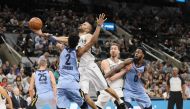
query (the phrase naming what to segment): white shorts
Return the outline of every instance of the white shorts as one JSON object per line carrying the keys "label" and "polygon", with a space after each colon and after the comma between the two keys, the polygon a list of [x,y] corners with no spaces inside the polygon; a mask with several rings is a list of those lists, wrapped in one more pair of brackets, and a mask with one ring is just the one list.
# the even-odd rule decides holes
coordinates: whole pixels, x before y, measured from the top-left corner
{"label": "white shorts", "polygon": [[[103,109],[106,104],[109,100],[112,100],[114,103],[115,98],[113,98],[110,94],[103,90],[101,92],[100,90],[100,95],[98,97],[97,101],[95,102],[97,106],[101,107]],[[113,87],[114,90],[121,99],[123,97],[123,93],[122,88],[120,88],[114,89]]]}
{"label": "white shorts", "polygon": [[96,63],[92,63],[87,66],[83,67],[79,67],[80,77],[80,83],[79,81],[81,89],[84,93],[88,94],[89,90],[89,83],[91,82],[94,86],[97,92],[98,91],[99,91],[107,89],[108,87],[107,83],[101,71],[100,70],[100,69]]}

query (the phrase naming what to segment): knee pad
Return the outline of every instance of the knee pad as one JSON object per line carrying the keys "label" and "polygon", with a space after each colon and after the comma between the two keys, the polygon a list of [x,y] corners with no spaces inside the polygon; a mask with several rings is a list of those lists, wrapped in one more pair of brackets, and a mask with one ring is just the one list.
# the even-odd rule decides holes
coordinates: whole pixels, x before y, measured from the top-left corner
{"label": "knee pad", "polygon": [[146,107],[143,109],[152,109],[152,105],[150,107]]}

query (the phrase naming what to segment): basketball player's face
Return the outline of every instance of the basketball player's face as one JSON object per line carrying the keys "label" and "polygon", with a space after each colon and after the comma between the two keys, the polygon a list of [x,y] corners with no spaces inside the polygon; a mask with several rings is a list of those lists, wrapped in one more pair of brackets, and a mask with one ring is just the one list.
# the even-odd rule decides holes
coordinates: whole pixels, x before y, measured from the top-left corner
{"label": "basketball player's face", "polygon": [[112,45],[110,49],[110,53],[111,57],[118,57],[120,52],[118,46],[114,45]]}
{"label": "basketball player's face", "polygon": [[87,22],[82,23],[79,27],[79,30],[85,31],[85,32],[90,29],[90,24]]}
{"label": "basketball player's face", "polygon": [[134,55],[135,60],[139,60],[138,61],[144,57],[144,55],[141,49],[137,49],[135,52],[135,57]]}

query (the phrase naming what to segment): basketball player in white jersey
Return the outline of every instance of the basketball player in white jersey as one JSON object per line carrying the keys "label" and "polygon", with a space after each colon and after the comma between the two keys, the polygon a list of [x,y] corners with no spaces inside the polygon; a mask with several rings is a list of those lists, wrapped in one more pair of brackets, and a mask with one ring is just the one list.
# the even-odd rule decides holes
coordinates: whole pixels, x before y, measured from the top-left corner
{"label": "basketball player in white jersey", "polygon": [[91,99],[88,94],[89,92],[89,83],[91,82],[95,87],[96,91],[99,91],[104,90],[114,97],[118,102],[120,104],[122,101],[113,89],[109,88],[105,79],[100,69],[95,62],[95,58],[92,54],[91,51],[91,47],[97,42],[99,34],[101,29],[101,25],[103,24],[106,19],[105,18],[105,14],[100,14],[98,19],[97,20],[97,26],[95,31],[93,35],[89,33],[92,31],[92,26],[90,23],[86,22],[80,25],[79,30],[79,34],[80,38],[79,43],[77,49],[77,54],[80,59],[79,58],[80,63],[79,61],[80,82],[80,86],[85,95],[85,99],[88,104],[94,109],[97,109],[97,107],[93,101]]}
{"label": "basketball player in white jersey", "polygon": [[0,108],[3,109],[7,109],[6,106],[6,100],[7,100],[9,104],[8,108],[9,106],[9,109],[13,109],[13,107],[11,99],[7,93],[5,89],[2,89],[4,88],[0,86]]}
{"label": "basketball player in white jersey", "polygon": [[46,71],[47,65],[47,60],[45,59],[40,59],[38,65],[39,63],[39,69],[33,73],[31,79],[30,83],[29,92],[31,99],[32,101],[34,94],[34,87],[36,87],[36,91],[38,98],[36,104],[37,109],[45,109],[43,108],[50,109],[56,109],[56,98],[57,100],[56,93],[56,84],[54,76],[52,72],[47,70]]}
{"label": "basketball player in white jersey", "polygon": [[[101,68],[105,74],[122,62],[119,58],[120,51],[119,50],[119,45],[116,43],[112,43],[110,49],[110,58],[108,58],[102,61],[101,64]],[[113,90],[114,88],[114,90],[120,98],[123,98],[123,93],[122,89],[123,85],[123,78],[119,75],[123,75],[123,74],[125,71],[124,70],[120,72],[110,78],[107,79],[107,81],[109,85]],[[99,95],[97,100],[96,105],[103,109],[106,103],[111,99],[113,102],[114,100],[114,98],[109,95],[106,91],[102,90],[101,92],[100,90],[100,95]]]}

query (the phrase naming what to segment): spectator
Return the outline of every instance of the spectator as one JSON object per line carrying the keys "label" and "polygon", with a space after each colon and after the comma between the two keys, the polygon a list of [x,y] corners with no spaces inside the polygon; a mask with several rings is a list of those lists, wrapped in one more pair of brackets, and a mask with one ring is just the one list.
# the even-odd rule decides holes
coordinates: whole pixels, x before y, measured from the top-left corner
{"label": "spectator", "polygon": [[12,84],[8,84],[6,87],[7,92],[10,97],[14,96],[13,95],[13,88]]}
{"label": "spectator", "polygon": [[10,20],[10,25],[14,26],[18,26],[18,21],[14,15]]}
{"label": "spectator", "polygon": [[13,84],[16,77],[15,73],[13,69],[12,67],[12,69],[7,75],[8,83]]}
{"label": "spectator", "polygon": [[5,87],[7,86],[8,82],[7,77],[5,77],[2,79],[2,83],[1,81],[0,86]]}
{"label": "spectator", "polygon": [[20,94],[23,94],[23,86],[24,86],[21,76],[17,76],[14,83],[14,88],[18,88],[20,90]]}
{"label": "spectator", "polygon": [[27,103],[26,100],[24,100],[20,93],[19,89],[18,88],[14,88],[13,93],[14,93],[11,99],[12,99],[13,104],[13,108],[18,109],[22,108],[26,108],[27,107]]}
{"label": "spectator", "polygon": [[0,66],[0,82],[2,82],[2,80],[5,76],[3,72],[3,70]]}
{"label": "spectator", "polygon": [[2,67],[2,61],[0,57],[0,67]]}
{"label": "spectator", "polygon": [[4,72],[6,76],[11,70],[11,67],[9,61],[6,61],[5,64],[5,70],[4,68],[5,71]]}

